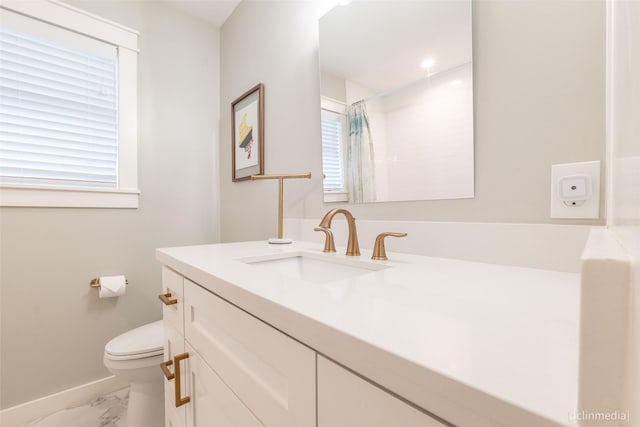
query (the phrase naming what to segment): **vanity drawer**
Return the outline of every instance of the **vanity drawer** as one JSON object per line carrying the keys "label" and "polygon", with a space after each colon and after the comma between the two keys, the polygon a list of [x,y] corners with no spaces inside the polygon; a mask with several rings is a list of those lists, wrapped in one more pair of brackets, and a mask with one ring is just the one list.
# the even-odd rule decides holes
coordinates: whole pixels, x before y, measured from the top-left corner
{"label": "vanity drawer", "polygon": [[448,427],[446,425],[401,400],[389,393],[327,359],[318,355],[318,427],[351,427],[356,426],[379,427],[397,426],[410,427]]}
{"label": "vanity drawer", "polygon": [[165,330],[169,328],[173,328],[181,334],[184,334],[183,303],[183,276],[164,266],[162,268],[162,294],[165,295],[167,300],[177,302],[169,305],[158,301],[163,306],[163,322]]}
{"label": "vanity drawer", "polygon": [[316,356],[314,351],[185,278],[185,333],[187,341],[224,382],[265,426],[279,427],[294,426],[301,427],[316,425],[315,399],[315,370]]}

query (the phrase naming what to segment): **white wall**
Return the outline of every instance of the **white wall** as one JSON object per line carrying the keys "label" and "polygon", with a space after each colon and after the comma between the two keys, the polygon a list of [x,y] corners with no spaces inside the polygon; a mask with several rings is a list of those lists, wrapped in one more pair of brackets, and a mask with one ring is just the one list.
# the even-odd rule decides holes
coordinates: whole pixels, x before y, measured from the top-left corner
{"label": "white wall", "polygon": [[[605,25],[604,1],[577,2],[573,1],[480,1],[473,2],[474,69],[475,199],[382,203],[348,207],[359,219],[581,224],[604,224],[604,208],[600,220],[549,220],[550,168],[552,164],[604,159],[605,117],[604,87]],[[230,102],[259,81],[265,84],[266,109],[265,138],[266,173],[313,172],[312,181],[285,182],[285,217],[318,218],[331,207],[322,203],[317,43],[317,21],[326,8],[319,2],[268,2],[244,0],[221,30],[221,205],[222,237],[223,241],[263,239],[276,234],[277,186],[273,181],[231,183],[230,124]]]}
{"label": "white wall", "polygon": [[278,184],[274,181],[248,181],[233,183],[231,179],[231,102],[260,81],[265,84],[265,174],[312,172],[312,180],[291,180],[284,182],[286,215],[303,216],[308,209],[317,212],[322,201],[319,80],[317,50],[318,33],[317,19],[328,7],[321,2],[277,1],[259,1],[243,0],[221,28],[221,131],[220,135],[221,237],[223,241],[265,239],[277,235]]}
{"label": "white wall", "polygon": [[640,113],[640,3],[616,1],[608,4],[608,77],[607,81],[608,99],[608,136],[607,134],[610,189],[608,224],[631,257],[633,267],[631,291],[630,347],[627,382],[629,394],[629,408],[620,408],[621,411],[631,410],[632,418],[631,425],[637,425],[640,421],[640,123],[638,119]]}
{"label": "white wall", "polygon": [[[78,1],[70,2],[76,6],[140,31],[139,83],[139,181],[142,192],[139,210],[8,208],[0,209],[1,371],[1,407],[5,408],[110,375],[103,365],[102,358],[105,342],[124,331],[162,317],[158,296],[161,286],[160,266],[155,260],[155,248],[218,241],[217,166],[217,146],[219,107],[219,31],[160,2],[135,1],[119,2]],[[88,283],[94,276],[125,274],[130,282],[126,296],[101,301]]]}
{"label": "white wall", "polygon": [[[450,258],[478,262],[574,273],[581,272],[581,255],[592,227],[577,225],[490,223],[473,223],[418,221],[357,220],[357,234],[360,247],[363,252],[372,250],[376,238],[381,231],[403,232],[409,234],[404,238],[385,238],[385,247],[390,254],[394,252],[414,254],[432,257]],[[314,231],[321,218],[286,218],[284,224],[287,236],[297,241],[324,243],[325,239],[323,234]],[[338,252],[345,251],[348,237],[348,226],[346,221],[339,217],[331,223]]]}

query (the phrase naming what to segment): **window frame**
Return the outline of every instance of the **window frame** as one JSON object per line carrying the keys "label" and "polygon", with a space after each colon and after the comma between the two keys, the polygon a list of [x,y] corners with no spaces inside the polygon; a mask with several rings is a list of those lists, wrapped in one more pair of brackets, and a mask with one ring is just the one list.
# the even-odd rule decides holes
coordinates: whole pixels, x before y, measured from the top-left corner
{"label": "window frame", "polygon": [[[343,134],[340,142],[342,146],[342,153],[343,191],[325,191],[323,185],[323,199],[324,203],[348,202],[348,198],[346,160],[346,129],[343,129]],[[327,97],[321,96],[321,115],[324,111],[346,117],[346,108],[344,103]]]}
{"label": "window frame", "polygon": [[55,0],[34,0],[25,2],[20,0],[3,0],[0,8],[21,14],[28,17],[114,45],[117,49],[118,65],[118,189],[57,187],[51,186],[31,186],[15,184],[0,184],[0,206],[29,207],[75,207],[98,208],[137,208],[139,196],[137,166],[137,90],[138,32],[121,25]]}

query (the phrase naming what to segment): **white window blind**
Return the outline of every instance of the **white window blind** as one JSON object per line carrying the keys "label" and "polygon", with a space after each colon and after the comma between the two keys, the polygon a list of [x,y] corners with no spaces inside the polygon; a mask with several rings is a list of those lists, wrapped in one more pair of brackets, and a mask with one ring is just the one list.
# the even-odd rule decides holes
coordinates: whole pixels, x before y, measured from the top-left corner
{"label": "white window blind", "polygon": [[322,154],[323,172],[325,176],[323,183],[323,188],[324,192],[345,192],[344,177],[343,142],[344,137],[343,115],[331,111],[323,110],[321,122],[322,132]]}
{"label": "white window blind", "polygon": [[96,51],[113,53],[100,55],[57,42],[54,38],[44,38],[16,31],[3,25],[0,29],[0,181],[5,184],[51,186],[118,188],[118,174],[117,49],[71,32],[73,37],[84,37],[83,44],[100,43]]}

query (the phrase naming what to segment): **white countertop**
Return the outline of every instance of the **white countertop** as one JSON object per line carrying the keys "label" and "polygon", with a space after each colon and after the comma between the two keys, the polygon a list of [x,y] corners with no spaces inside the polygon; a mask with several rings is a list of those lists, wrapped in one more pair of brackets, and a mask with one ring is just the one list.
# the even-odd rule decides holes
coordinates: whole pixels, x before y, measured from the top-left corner
{"label": "white countertop", "polygon": [[371,251],[362,250],[359,261],[387,265],[391,267],[349,279],[322,284],[300,281],[239,261],[245,258],[300,251],[349,260],[338,247],[338,254],[322,254],[322,245],[302,242],[285,245],[271,245],[262,241],[158,249],[157,257],[160,262],[314,349],[380,385],[455,425],[477,427],[512,426],[570,426],[577,399],[579,300],[579,275],[575,274],[394,253],[388,252],[389,261],[371,261]]}

